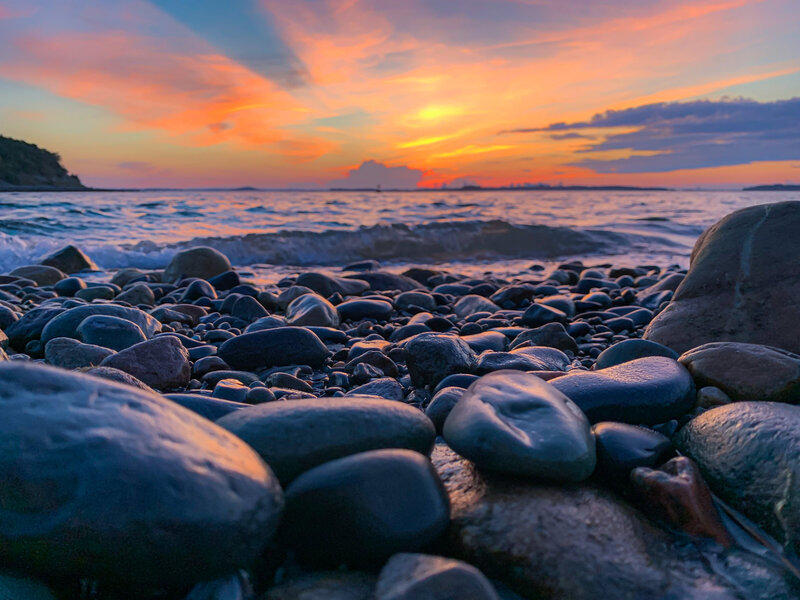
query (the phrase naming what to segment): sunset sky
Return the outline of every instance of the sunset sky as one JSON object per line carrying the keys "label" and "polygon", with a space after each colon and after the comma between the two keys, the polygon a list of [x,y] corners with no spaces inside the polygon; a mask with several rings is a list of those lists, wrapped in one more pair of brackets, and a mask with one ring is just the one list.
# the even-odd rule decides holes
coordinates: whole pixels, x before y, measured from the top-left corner
{"label": "sunset sky", "polygon": [[793,0],[253,0],[0,0],[0,133],[57,151],[86,185],[111,187],[224,186],[311,187],[382,185],[386,188],[464,184],[501,185],[530,182],[724,187],[800,180],[800,2]]}

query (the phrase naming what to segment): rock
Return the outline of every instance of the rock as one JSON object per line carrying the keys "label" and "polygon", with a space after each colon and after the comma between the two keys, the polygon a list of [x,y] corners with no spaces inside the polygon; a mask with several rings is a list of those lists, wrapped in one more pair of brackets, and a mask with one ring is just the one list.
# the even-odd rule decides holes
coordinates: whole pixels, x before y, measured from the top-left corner
{"label": "rock", "polygon": [[679,431],[674,441],[678,450],[696,462],[705,480],[717,495],[760,525],[783,544],[788,552],[795,555],[800,554],[800,460],[800,407],[770,402],[739,402],[709,410],[695,418]]}
{"label": "rock", "polygon": [[189,382],[191,369],[187,351],[177,338],[170,336],[161,336],[134,345],[106,358],[100,365],[118,369],[132,375],[149,386],[156,389],[165,390],[184,388]]}
{"label": "rock", "polygon": [[123,287],[133,280],[138,279],[147,275],[146,271],[134,268],[123,268],[116,272],[111,279],[110,282],[118,286]]}
{"label": "rock", "polygon": [[148,339],[161,331],[161,323],[150,315],[136,308],[131,308],[110,304],[93,304],[71,308],[49,321],[42,331],[41,337],[43,344],[56,337],[65,337],[78,338],[77,330],[84,319],[96,315],[107,315],[121,318],[136,324]]}
{"label": "rock", "polygon": [[164,397],[212,421],[215,421],[230,413],[250,406],[249,404],[234,402],[217,398],[213,398],[200,394],[178,393],[172,394],[165,394]]}
{"label": "rock", "polygon": [[427,311],[434,311],[436,307],[436,301],[431,294],[421,291],[408,291],[400,293],[395,299],[395,304],[398,310],[407,310],[412,307],[417,307]]}
{"label": "rock", "polygon": [[562,323],[548,323],[546,325],[520,333],[511,343],[511,348],[513,349],[528,341],[531,346],[545,346],[559,349],[565,352],[571,352],[576,355],[578,351],[577,342],[569,335],[564,327]]}
{"label": "rock", "polygon": [[42,583],[25,577],[22,577],[17,574],[0,572],[0,599],[5,600],[57,600],[57,596],[46,586]]}
{"label": "rock", "polygon": [[83,342],[117,350],[123,350],[147,339],[140,327],[130,320],[109,315],[93,315],[84,319],[77,328],[76,333]]}
{"label": "rock", "polygon": [[223,379],[216,384],[212,393],[212,398],[221,399],[238,403],[245,403],[249,388],[238,381],[233,379]]}
{"label": "rock", "polygon": [[116,290],[112,286],[100,284],[101,285],[91,285],[84,289],[79,290],[75,293],[75,297],[90,303],[96,300],[113,300],[116,295]]}
{"label": "rock", "polygon": [[514,371],[498,371],[482,377],[466,390],[445,421],[443,436],[453,450],[475,463],[477,468],[517,475],[562,481],[582,481],[591,475],[596,464],[595,443],[588,420],[572,401],[549,384],[530,374]]}
{"label": "rock", "polygon": [[254,297],[245,295],[236,300],[231,310],[230,314],[235,317],[249,323],[253,322],[270,314],[266,310]]}
{"label": "rock", "polygon": [[[214,288],[208,281],[201,279],[193,279],[186,287],[180,299],[180,302],[185,303],[190,303],[202,298],[215,299],[217,298],[216,290]],[[227,299],[232,299],[236,297],[231,293]]]}
{"label": "rock", "polygon": [[275,315],[271,315],[259,319],[246,327],[245,332],[248,333],[252,332],[278,328],[286,326],[285,318]]}
{"label": "rock", "polygon": [[146,305],[151,306],[155,304],[155,296],[153,291],[150,287],[143,283],[137,283],[116,296],[115,300],[117,301],[126,302],[134,306],[139,305]]}
{"label": "rock", "polygon": [[373,450],[328,462],[303,473],[286,489],[286,506],[280,528],[281,538],[305,560],[315,563],[334,565],[368,566],[378,564],[395,553],[415,551],[436,540],[447,528],[449,520],[449,507],[445,491],[436,473],[427,458],[418,453],[407,450]]}
{"label": "rock", "polygon": [[597,358],[594,369],[599,370],[614,366],[640,358],[652,356],[662,356],[677,360],[679,355],[669,348],[660,344],[647,340],[639,339],[627,339],[612,345],[603,351]]}
{"label": "rock", "polygon": [[467,563],[443,557],[420,554],[400,553],[393,556],[381,570],[376,587],[375,596],[376,600],[499,600],[498,596],[491,584],[479,570]]}
{"label": "rock", "polygon": [[676,361],[665,357],[646,357],[597,371],[574,371],[554,380],[552,385],[571,399],[586,415],[590,422],[611,421],[635,424],[658,424],[677,418],[690,411],[695,404],[695,388],[690,373]]}
{"label": "rock", "polygon": [[116,368],[103,366],[92,367],[85,371],[86,374],[122,384],[127,385],[152,393],[156,393],[152,388],[133,376]]}
{"label": "rock", "polygon": [[0,490],[0,503],[7,509],[0,523],[0,553],[4,564],[49,577],[88,578],[140,588],[157,587],[178,588],[231,573],[252,563],[270,538],[281,513],[281,488],[267,467],[244,442],[206,420],[158,396],[96,378],[34,364],[12,361],[0,365],[0,475],[6,483]]}
{"label": "rock", "polygon": [[675,453],[670,439],[662,434],[647,428],[628,424],[612,422],[602,422],[593,426],[592,430],[595,436],[597,460],[597,473],[613,484],[626,483],[632,470],[638,467],[654,468],[663,463]]}
{"label": "rock", "polygon": [[800,403],[800,356],[781,349],[761,345],[732,342],[713,342],[695,348],[685,353],[678,359],[689,371],[698,387],[713,386],[721,390],[733,401],[760,401]]}
{"label": "rock", "polygon": [[41,286],[46,286],[53,285],[59,281],[68,278],[66,274],[60,270],[54,267],[43,265],[31,265],[19,267],[11,271],[10,275],[29,279]]}
{"label": "rock", "polygon": [[494,313],[501,309],[495,303],[485,297],[473,294],[469,294],[460,298],[453,307],[455,313],[461,320],[477,312],[487,312]]}
{"label": "rock", "polygon": [[720,389],[712,386],[707,386],[698,390],[697,395],[697,403],[698,407],[707,409],[731,403],[731,399]]}
{"label": "rock", "polygon": [[462,339],[455,335],[439,333],[422,333],[408,340],[404,346],[407,353],[407,364],[410,376],[414,385],[420,387],[427,385],[435,386],[448,375],[460,373],[471,373],[476,367],[476,356],[472,350]]}
{"label": "rock", "polygon": [[294,365],[309,365],[313,367],[320,367],[331,353],[316,335],[307,329],[299,327],[282,327],[280,328],[245,333],[228,340],[220,346],[218,354],[225,362],[235,369],[251,370],[268,367]]}
{"label": "rock", "polygon": [[417,281],[405,276],[383,271],[368,271],[346,276],[347,279],[354,279],[364,281],[369,285],[371,290],[378,291],[389,291],[393,290],[410,291],[422,287]]}
{"label": "rock", "polygon": [[479,356],[476,368],[476,372],[481,375],[500,370],[535,371],[549,371],[548,365],[532,356],[519,353],[486,351]]}
{"label": "rock", "polygon": [[533,358],[546,368],[542,370],[553,371],[566,371],[570,365],[570,359],[565,353],[556,348],[541,346],[521,346],[512,350],[510,354],[519,354],[528,356]]}
{"label": "rock", "polygon": [[45,345],[45,359],[49,364],[66,369],[76,369],[99,365],[107,357],[114,354],[113,350],[96,345],[82,343],[71,338],[54,338]]}
{"label": "rock", "polygon": [[314,326],[336,328],[339,326],[339,316],[336,308],[328,301],[324,298],[316,294],[305,294],[295,299],[288,305],[286,313],[286,320],[288,325],[295,326]]}
{"label": "rock", "polygon": [[296,285],[303,286],[312,290],[321,296],[327,298],[337,293],[343,296],[348,296],[359,295],[369,288],[369,283],[356,279],[350,279],[334,277],[322,273],[312,272],[308,272],[298,276],[296,280]]}
{"label": "rock", "polygon": [[566,323],[568,319],[567,314],[556,308],[542,304],[534,303],[523,313],[521,320],[522,324],[529,327],[539,327],[549,323]]}
{"label": "rock", "polygon": [[395,401],[403,401],[404,397],[403,389],[396,379],[391,377],[382,377],[369,382],[354,388],[347,392],[346,396],[375,396]]}
{"label": "rock", "polygon": [[470,347],[475,352],[479,354],[487,350],[501,352],[506,350],[508,343],[508,338],[502,333],[495,331],[484,331],[484,332],[471,335],[462,336],[462,338]]}
{"label": "rock", "polygon": [[284,485],[302,473],[325,462],[361,452],[386,448],[404,448],[428,455],[434,443],[435,430],[428,418],[417,409],[401,403],[380,398],[351,396],[342,398],[323,398],[263,404],[225,416],[217,423],[245,441],[258,452],[271,467]]}
{"label": "rock", "polygon": [[168,282],[176,282],[183,278],[196,277],[207,280],[232,269],[230,262],[224,254],[210,247],[199,246],[178,252],[172,259],[164,271],[164,280]]}
{"label": "rock", "polygon": [[465,391],[464,388],[449,386],[437,391],[426,408],[425,413],[434,425],[438,435],[442,435],[444,424],[448,416],[459,400]]}
{"label": "rock", "polygon": [[[9,339],[10,344],[16,351],[23,351],[28,343],[32,341],[40,338],[46,325],[65,311],[62,307],[40,306],[29,311],[17,320],[11,322],[5,330],[5,332]],[[45,343],[50,340],[42,340]]]}
{"label": "rock", "polygon": [[364,319],[373,319],[379,321],[385,321],[389,319],[393,312],[393,308],[392,304],[383,300],[369,299],[355,299],[340,303],[336,307],[339,317],[343,321],[358,321]]}
{"label": "rock", "polygon": [[723,524],[715,506],[709,489],[701,477],[696,465],[688,457],[680,456],[669,461],[658,470],[642,466],[633,470],[630,477],[634,488],[650,514],[693,537],[703,537],[712,539],[724,547],[733,546],[733,539]]}
{"label": "rock", "polygon": [[374,600],[373,592],[375,585],[375,576],[359,572],[338,570],[336,571],[319,571],[308,573],[268,589],[263,600]]}
{"label": "rock", "polygon": [[99,270],[97,266],[83,251],[72,245],[69,245],[51,254],[41,261],[42,265],[53,267],[65,273],[71,274],[86,270],[95,271]]}
{"label": "rock", "polygon": [[468,561],[490,577],[504,582],[525,598],[588,600],[603,598],[707,600],[731,600],[742,596],[764,600],[794,596],[790,583],[754,555],[734,550],[711,558],[722,577],[709,571],[707,560],[694,547],[672,537],[609,490],[589,484],[567,486],[546,484],[477,472],[471,464],[440,443],[434,450],[433,462],[449,494],[451,506],[451,522],[446,538],[439,544],[447,554]]}
{"label": "rock", "polygon": [[[709,342],[730,341],[774,346],[800,354],[800,340],[795,303],[789,300],[800,296],[800,274],[794,258],[800,248],[800,241],[794,233],[800,228],[800,203],[789,201],[749,207],[730,214],[704,232],[698,239],[692,252],[690,269],[668,306],[648,326],[644,336],[681,353]],[[776,239],[786,243],[775,244]]]}
{"label": "rock", "polygon": [[53,289],[60,297],[74,297],[77,292],[88,287],[83,279],[76,277],[68,277],[63,279],[54,284]]}
{"label": "rock", "polygon": [[305,294],[311,294],[316,292],[304,286],[294,285],[286,289],[277,297],[277,305],[282,310],[286,310],[288,306],[292,301]]}

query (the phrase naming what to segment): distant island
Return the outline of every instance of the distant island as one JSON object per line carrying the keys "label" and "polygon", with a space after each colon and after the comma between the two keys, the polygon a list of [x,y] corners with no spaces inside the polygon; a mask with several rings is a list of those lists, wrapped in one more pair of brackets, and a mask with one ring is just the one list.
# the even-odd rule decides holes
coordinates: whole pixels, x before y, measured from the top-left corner
{"label": "distant island", "polygon": [[800,191],[800,184],[772,184],[770,185],[763,185],[748,187],[743,188],[743,191]]}
{"label": "distant island", "polygon": [[61,164],[61,159],[58,154],[44,149],[30,143],[6,137],[0,135],[0,191],[68,191],[89,190],[81,182],[77,176],[70,174]]}

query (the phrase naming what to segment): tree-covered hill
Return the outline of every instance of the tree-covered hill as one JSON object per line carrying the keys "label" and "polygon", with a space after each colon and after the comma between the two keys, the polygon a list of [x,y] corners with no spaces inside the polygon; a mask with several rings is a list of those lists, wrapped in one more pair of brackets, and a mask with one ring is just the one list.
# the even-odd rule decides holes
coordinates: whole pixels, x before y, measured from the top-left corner
{"label": "tree-covered hill", "polygon": [[59,155],[26,142],[6,137],[0,135],[0,189],[86,189],[80,181],[77,176],[69,174],[61,164]]}

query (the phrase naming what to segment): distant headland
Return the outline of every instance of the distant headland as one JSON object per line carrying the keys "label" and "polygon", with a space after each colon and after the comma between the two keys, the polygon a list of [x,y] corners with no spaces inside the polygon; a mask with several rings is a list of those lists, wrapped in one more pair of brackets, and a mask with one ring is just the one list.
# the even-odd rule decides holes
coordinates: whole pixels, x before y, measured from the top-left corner
{"label": "distant headland", "polygon": [[380,187],[376,188],[331,188],[327,191],[337,192],[341,191],[352,192],[375,192],[386,191],[390,192],[405,191],[432,192],[489,191],[672,191],[672,188],[660,187],[645,187],[614,185],[610,186],[585,186],[581,185],[555,186],[543,184],[488,187],[476,185],[466,185],[459,187],[416,188],[408,190],[392,189],[381,190]]}
{"label": "distant headland", "polygon": [[58,154],[39,147],[34,144],[6,137],[0,135],[0,191],[78,191],[89,190],[81,182],[77,176],[69,173],[61,164],[61,160]]}
{"label": "distant headland", "polygon": [[800,191],[800,184],[772,184],[770,185],[763,185],[748,187],[744,188],[743,191]]}

